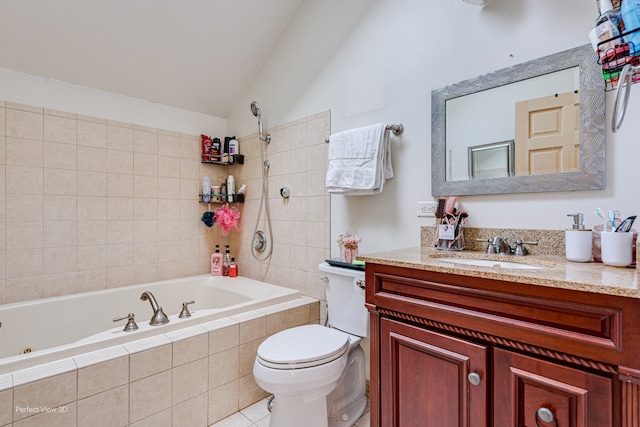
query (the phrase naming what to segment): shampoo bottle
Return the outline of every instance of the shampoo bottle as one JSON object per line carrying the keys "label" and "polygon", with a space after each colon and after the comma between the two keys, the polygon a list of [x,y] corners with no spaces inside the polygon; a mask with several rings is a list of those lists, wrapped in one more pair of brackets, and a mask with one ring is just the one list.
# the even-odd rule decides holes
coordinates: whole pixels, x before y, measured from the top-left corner
{"label": "shampoo bottle", "polygon": [[203,202],[210,202],[211,196],[211,186],[210,179],[207,175],[203,178],[202,187],[202,198]]}
{"label": "shampoo bottle", "polygon": [[223,256],[220,252],[219,245],[216,245],[215,252],[211,256],[211,276],[221,276],[223,273]]}
{"label": "shampoo bottle", "polygon": [[225,245],[225,254],[223,260],[223,276],[229,276],[231,261],[231,256],[230,252],[229,245]]}
{"label": "shampoo bottle", "polygon": [[234,138],[229,141],[229,154],[232,155],[240,154],[239,151],[239,145],[238,141]]}
{"label": "shampoo bottle", "polygon": [[227,179],[227,201],[231,203],[235,202],[234,201],[235,191],[235,179],[233,175],[229,175]]}

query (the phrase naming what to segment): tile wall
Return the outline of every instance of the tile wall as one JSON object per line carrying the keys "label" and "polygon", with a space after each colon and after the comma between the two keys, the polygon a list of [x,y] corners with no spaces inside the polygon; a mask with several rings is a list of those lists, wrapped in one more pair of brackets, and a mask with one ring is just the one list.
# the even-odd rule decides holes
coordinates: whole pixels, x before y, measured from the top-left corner
{"label": "tile wall", "polygon": [[53,426],[84,427],[141,427],[145,426],[206,427],[266,397],[266,393],[253,380],[252,370],[257,348],[265,338],[285,328],[319,322],[319,301],[306,297],[295,301],[284,303],[157,336],[0,376],[0,427],[29,427]]}
{"label": "tile wall", "polygon": [[[268,182],[271,215],[275,245],[270,261],[258,262],[251,257],[250,246],[260,202],[262,162],[257,134],[239,138],[241,153],[245,155],[245,165],[225,166],[200,164],[200,137],[13,103],[0,101],[0,263],[0,304],[16,302],[206,273],[209,269],[209,257],[215,244],[230,244],[242,275],[297,289],[312,297],[324,299],[323,288],[318,279],[317,265],[329,255],[329,197],[324,187],[327,152],[325,141],[331,131],[329,111],[271,128],[272,141],[264,150],[271,163]],[[199,219],[209,207],[198,202],[202,177],[208,174],[213,182],[222,181],[228,174],[235,174],[237,186],[247,184],[246,203],[236,205],[242,213],[239,230],[226,237],[220,235],[219,227],[207,228]],[[279,188],[290,187],[292,196],[287,200],[280,197]],[[266,231],[263,212],[261,229]]]}
{"label": "tile wall", "polygon": [[[245,164],[230,166],[228,172],[234,174],[237,186],[247,184],[246,202],[240,206],[242,215],[239,233],[232,232],[228,241],[239,262],[239,271],[241,275],[295,289],[313,298],[324,300],[324,284],[319,280],[318,264],[330,256],[330,198],[325,186],[327,165],[328,145],[325,141],[330,136],[330,112],[326,111],[266,130],[271,134],[271,142],[265,146],[265,157],[270,163],[268,174],[268,194],[274,245],[272,257],[268,261],[258,262],[251,255],[251,245],[259,209],[262,184],[262,161],[258,133],[239,138],[240,150],[245,156]],[[290,188],[290,197],[286,200],[279,194],[282,187]],[[258,229],[267,232],[264,209]]]}

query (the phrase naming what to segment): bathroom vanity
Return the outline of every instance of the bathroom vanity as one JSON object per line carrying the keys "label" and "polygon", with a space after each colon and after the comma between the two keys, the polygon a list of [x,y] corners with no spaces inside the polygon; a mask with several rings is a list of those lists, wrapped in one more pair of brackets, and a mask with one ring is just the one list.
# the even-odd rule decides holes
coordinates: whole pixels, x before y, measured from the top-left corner
{"label": "bathroom vanity", "polygon": [[[640,293],[636,269],[620,269],[592,263],[571,263],[560,257],[527,256],[516,259],[523,265],[504,263],[501,267],[452,262],[448,257],[501,260],[477,252],[444,253],[425,247],[360,256],[366,263],[366,304],[370,312],[371,342],[371,427],[412,426],[485,426],[501,427],[524,426],[605,426],[639,427],[640,423]],[[513,255],[502,258],[514,261]]]}

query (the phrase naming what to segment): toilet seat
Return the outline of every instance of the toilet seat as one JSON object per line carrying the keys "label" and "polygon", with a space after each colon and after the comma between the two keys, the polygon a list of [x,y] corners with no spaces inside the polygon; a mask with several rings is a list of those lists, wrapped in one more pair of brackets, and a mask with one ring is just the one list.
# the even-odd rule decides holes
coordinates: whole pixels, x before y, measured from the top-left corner
{"label": "toilet seat", "polygon": [[286,370],[307,368],[321,365],[336,360],[346,353],[350,347],[349,336],[341,331],[318,325],[305,325],[281,331],[266,339],[259,347],[257,353],[257,361],[262,365],[274,369]]}

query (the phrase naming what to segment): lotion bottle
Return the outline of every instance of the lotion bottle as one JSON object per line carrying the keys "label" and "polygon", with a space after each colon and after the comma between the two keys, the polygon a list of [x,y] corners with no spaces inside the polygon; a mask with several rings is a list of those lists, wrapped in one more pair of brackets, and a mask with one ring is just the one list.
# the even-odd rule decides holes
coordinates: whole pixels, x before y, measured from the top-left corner
{"label": "lotion bottle", "polygon": [[216,246],[215,252],[211,256],[211,276],[221,276],[223,273],[223,256],[220,252],[219,245]]}
{"label": "lotion bottle", "polygon": [[585,229],[583,222],[583,213],[578,213],[576,214],[568,214],[566,215],[574,218],[574,223],[571,229],[565,231],[565,252],[567,260],[577,262],[590,262],[592,258],[592,229]]}

